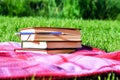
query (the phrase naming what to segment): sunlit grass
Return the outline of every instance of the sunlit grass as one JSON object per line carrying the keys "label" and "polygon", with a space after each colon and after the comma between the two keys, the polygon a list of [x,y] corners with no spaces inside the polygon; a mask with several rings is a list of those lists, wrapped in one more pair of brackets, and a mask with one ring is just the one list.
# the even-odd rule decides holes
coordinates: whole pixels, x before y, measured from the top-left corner
{"label": "sunlit grass", "polygon": [[99,48],[105,50],[109,52],[111,51],[115,51],[120,49],[120,29],[119,24],[120,26],[120,21],[111,21],[89,20],[69,19],[62,19],[50,18],[50,19],[38,17],[24,17],[20,18],[16,17],[2,17],[1,15],[0,20],[0,42],[7,41],[20,41],[19,39],[14,33],[19,31],[21,28],[30,27],[45,27],[62,27],[71,28],[69,27],[76,28],[80,28],[82,33],[82,40],[83,44],[88,45]]}

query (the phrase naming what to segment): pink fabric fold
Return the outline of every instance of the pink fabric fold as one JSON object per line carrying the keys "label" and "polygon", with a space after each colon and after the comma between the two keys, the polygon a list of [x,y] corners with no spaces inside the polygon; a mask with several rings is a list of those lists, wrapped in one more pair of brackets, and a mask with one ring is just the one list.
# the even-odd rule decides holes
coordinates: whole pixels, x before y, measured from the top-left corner
{"label": "pink fabric fold", "polygon": [[39,76],[37,77],[46,76],[63,77],[73,77],[77,76],[80,77],[84,76],[97,74],[107,72],[115,72],[120,73],[120,51],[113,52],[107,53],[101,50],[96,48],[92,48],[92,50],[89,50],[85,49],[79,50],[71,54],[54,54],[56,55],[38,53],[22,52],[15,52],[14,49],[20,48],[20,43],[14,42],[2,42],[4,43],[0,43],[0,78],[19,78],[33,76]]}

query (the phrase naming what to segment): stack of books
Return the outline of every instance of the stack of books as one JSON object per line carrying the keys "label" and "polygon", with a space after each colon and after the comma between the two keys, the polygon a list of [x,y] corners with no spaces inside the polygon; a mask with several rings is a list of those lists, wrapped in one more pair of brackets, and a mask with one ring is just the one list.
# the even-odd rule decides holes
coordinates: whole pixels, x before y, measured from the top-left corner
{"label": "stack of books", "polygon": [[80,30],[71,28],[59,28],[43,27],[36,27],[34,28],[25,28],[19,31],[21,32],[17,33],[20,35],[21,43],[22,48],[19,50],[17,50],[17,51],[38,52],[53,54],[64,53],[71,53],[75,51],[76,49],[81,48],[81,37]]}

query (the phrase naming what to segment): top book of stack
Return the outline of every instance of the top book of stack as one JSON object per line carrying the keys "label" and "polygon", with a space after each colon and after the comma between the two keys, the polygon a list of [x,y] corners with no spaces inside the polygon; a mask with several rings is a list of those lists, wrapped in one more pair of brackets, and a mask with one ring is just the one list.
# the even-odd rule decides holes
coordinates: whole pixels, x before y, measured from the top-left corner
{"label": "top book of stack", "polygon": [[44,27],[36,27],[34,28],[24,28],[21,30],[20,31],[20,37],[21,41],[81,41],[81,37],[80,30],[79,29],[67,28],[58,28]]}

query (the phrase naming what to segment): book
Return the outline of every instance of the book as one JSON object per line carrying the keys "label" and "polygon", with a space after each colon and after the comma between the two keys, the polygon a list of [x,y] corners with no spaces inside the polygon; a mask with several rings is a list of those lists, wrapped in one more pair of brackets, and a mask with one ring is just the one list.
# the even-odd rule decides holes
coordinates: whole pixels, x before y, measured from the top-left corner
{"label": "book", "polygon": [[25,35],[21,35],[20,39],[22,40],[20,41],[81,41],[80,35],[49,35],[35,34],[27,34]]}
{"label": "book", "polygon": [[21,48],[23,49],[16,49],[15,52],[27,52],[41,54],[68,54],[72,53],[76,51],[76,49],[69,49],[61,50],[63,49],[55,50],[45,50],[37,49],[33,48],[35,49],[25,48]]}
{"label": "book", "polygon": [[47,49],[51,50],[50,49],[52,50],[55,49],[53,50],[58,49],[70,49],[81,48],[81,42],[79,41],[49,41],[45,42],[35,41],[23,41],[21,42],[22,48],[29,48],[33,49],[31,48],[43,49],[43,50]]}
{"label": "book", "polygon": [[63,28],[43,28],[39,27],[41,28],[26,28],[21,30],[20,33],[21,31],[20,37],[21,41],[81,41],[81,39],[80,30],[73,29]]}
{"label": "book", "polygon": [[75,34],[73,35],[78,34],[80,35],[80,29],[70,28],[59,28],[45,27],[35,27],[33,28],[23,28],[19,31],[24,32],[32,32],[36,33],[43,32],[61,32],[65,34]]}

